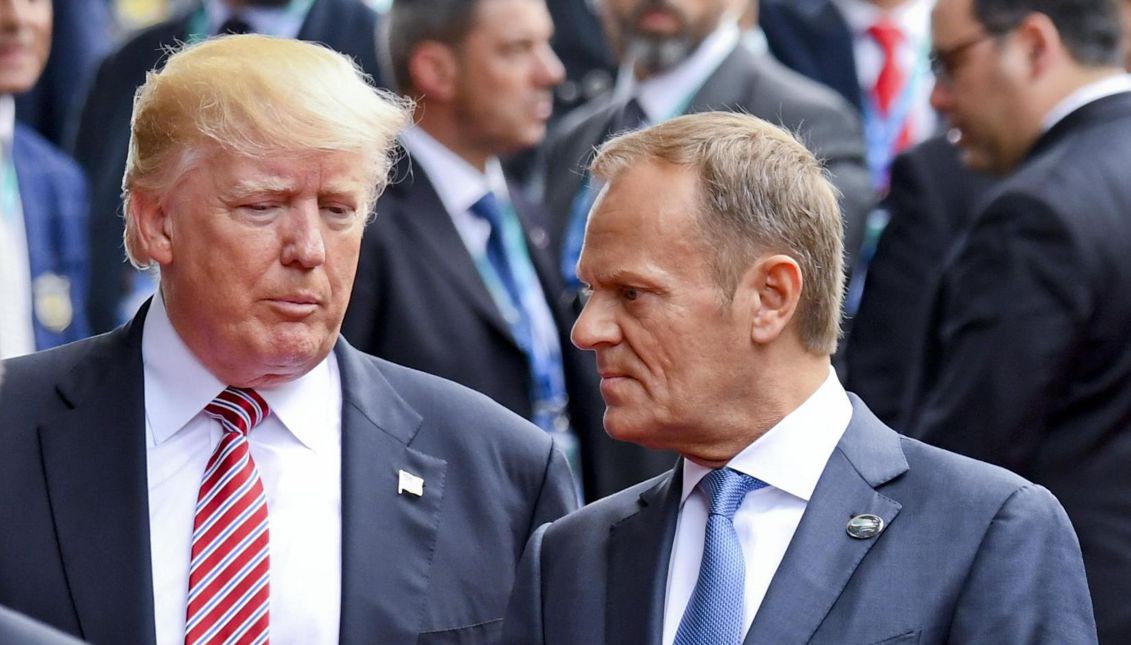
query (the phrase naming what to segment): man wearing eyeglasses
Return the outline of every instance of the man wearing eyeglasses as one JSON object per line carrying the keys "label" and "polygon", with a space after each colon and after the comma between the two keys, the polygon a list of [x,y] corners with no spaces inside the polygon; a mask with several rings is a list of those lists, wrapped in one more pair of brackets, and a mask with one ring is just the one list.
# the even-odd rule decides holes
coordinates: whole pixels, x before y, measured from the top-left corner
{"label": "man wearing eyeglasses", "polygon": [[1004,466],[1048,488],[1062,501],[1079,534],[1102,643],[1131,643],[1131,548],[1131,401],[1131,357],[1126,336],[1131,323],[1131,188],[1126,172],[1131,148],[1131,80],[1123,73],[1118,4],[1109,0],[939,0],[933,15],[935,87],[931,103],[946,117],[967,166],[1007,177],[991,195],[941,276],[924,366],[919,376],[910,434],[940,446]]}

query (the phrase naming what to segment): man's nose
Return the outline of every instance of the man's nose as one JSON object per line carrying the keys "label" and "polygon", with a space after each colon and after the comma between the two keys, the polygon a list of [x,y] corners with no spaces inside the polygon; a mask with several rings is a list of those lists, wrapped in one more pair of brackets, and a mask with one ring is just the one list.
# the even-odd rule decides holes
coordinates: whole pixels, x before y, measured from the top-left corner
{"label": "man's nose", "polygon": [[549,45],[549,43],[545,43],[540,48],[538,54],[538,80],[540,85],[544,87],[554,87],[560,84],[565,78],[565,73],[564,66],[556,54]]}
{"label": "man's nose", "polygon": [[603,297],[594,295],[588,299],[571,331],[571,340],[576,347],[583,350],[595,350],[598,346],[617,343],[620,339],[619,329],[611,312]]}
{"label": "man's nose", "polygon": [[319,207],[317,203],[304,201],[294,207],[287,215],[284,225],[282,259],[284,265],[297,265],[303,268],[313,268],[325,263],[325,248]]}

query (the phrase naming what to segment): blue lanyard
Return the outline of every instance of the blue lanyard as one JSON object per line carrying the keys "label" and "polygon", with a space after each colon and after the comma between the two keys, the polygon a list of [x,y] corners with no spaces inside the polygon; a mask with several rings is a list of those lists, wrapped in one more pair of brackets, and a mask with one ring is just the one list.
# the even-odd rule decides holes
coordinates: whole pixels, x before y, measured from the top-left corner
{"label": "blue lanyard", "polygon": [[[209,23],[207,10],[203,3],[188,17],[188,32],[186,36],[186,42],[193,43],[203,40],[213,35],[212,27]],[[285,8],[286,12],[293,15],[305,15],[315,0],[291,0]]]}
{"label": "blue lanyard", "polygon": [[13,221],[18,217],[22,217],[22,204],[17,173],[14,163],[11,144],[2,146],[3,158],[0,167],[0,217]]}
{"label": "blue lanyard", "polygon": [[920,85],[924,82],[928,69],[928,60],[921,47],[916,64],[888,113],[884,116],[871,92],[865,92],[862,103],[867,151],[867,162],[871,176],[873,188],[879,193],[887,189],[890,165],[895,155],[897,142],[905,127]]}

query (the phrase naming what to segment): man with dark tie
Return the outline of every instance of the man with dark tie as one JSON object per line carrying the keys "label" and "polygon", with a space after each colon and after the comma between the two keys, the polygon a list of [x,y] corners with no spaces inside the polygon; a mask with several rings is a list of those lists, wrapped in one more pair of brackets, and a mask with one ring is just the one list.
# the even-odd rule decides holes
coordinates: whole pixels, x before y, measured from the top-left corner
{"label": "man with dark tie", "polygon": [[547,215],[528,200],[503,169],[499,157],[535,146],[543,139],[552,104],[552,90],[563,78],[563,67],[548,44],[554,29],[544,0],[397,0],[385,16],[379,46],[384,66],[400,93],[417,99],[416,123],[399,137],[406,152],[396,170],[394,182],[377,203],[378,217],[368,229],[343,334],[360,349],[401,364],[450,379],[483,393],[547,431],[569,458],[586,499],[597,499],[669,468],[675,457],[612,442],[601,428],[602,407],[592,358],[571,346],[567,337],[575,311],[558,297],[564,288],[550,256]]}
{"label": "man with dark tie", "polygon": [[942,643],[1095,643],[1096,635],[1079,546],[1064,511],[1050,492],[1011,473],[902,437],[877,420],[860,400],[844,391],[829,363],[837,342],[843,283],[840,222],[835,191],[812,155],[790,134],[747,114],[708,113],[678,118],[603,144],[590,169],[605,184],[591,213],[577,270],[589,296],[572,334],[575,344],[596,353],[608,432],[616,438],[681,453],[676,469],[585,508],[537,530],[526,549],[505,623],[504,642],[516,645],[597,643],[754,644]]}
{"label": "man with dark tie", "polygon": [[141,274],[124,262],[121,245],[123,215],[121,211],[122,173],[126,166],[132,99],[149,71],[162,64],[169,50],[182,42],[193,42],[214,34],[251,32],[322,43],[355,59],[365,72],[380,80],[372,39],[378,15],[361,0],[192,0],[176,4],[184,8],[168,19],[131,35],[101,61],[72,121],[73,130],[67,138],[70,152],[83,168],[90,183],[91,216],[90,221],[91,295],[88,301],[91,328],[96,333],[106,332],[129,318],[140,302],[154,291],[154,276]]}
{"label": "man with dark tie", "polygon": [[135,102],[125,187],[126,249],[133,265],[160,267],[160,290],[127,325],[109,334],[7,362],[0,418],[0,603],[94,643],[361,643],[494,642],[523,543],[537,525],[572,510],[575,492],[566,461],[543,432],[480,395],[457,385],[362,354],[339,337],[366,222],[391,168],[393,139],[410,118],[406,105],[373,87],[350,59],[323,46],[256,35],[221,37],[183,48],[145,82]]}

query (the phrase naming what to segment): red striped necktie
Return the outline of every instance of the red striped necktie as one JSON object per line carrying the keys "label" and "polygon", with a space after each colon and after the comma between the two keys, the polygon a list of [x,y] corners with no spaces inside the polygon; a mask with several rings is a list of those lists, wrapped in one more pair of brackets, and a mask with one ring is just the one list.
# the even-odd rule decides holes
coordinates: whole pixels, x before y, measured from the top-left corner
{"label": "red striped necktie", "polygon": [[185,645],[222,643],[261,644],[268,642],[269,622],[269,547],[268,512],[263,485],[250,452],[248,433],[271,413],[267,404],[254,390],[228,387],[206,406],[205,413],[221,422],[224,433],[208,462],[202,481],[196,507],[191,551]]}

